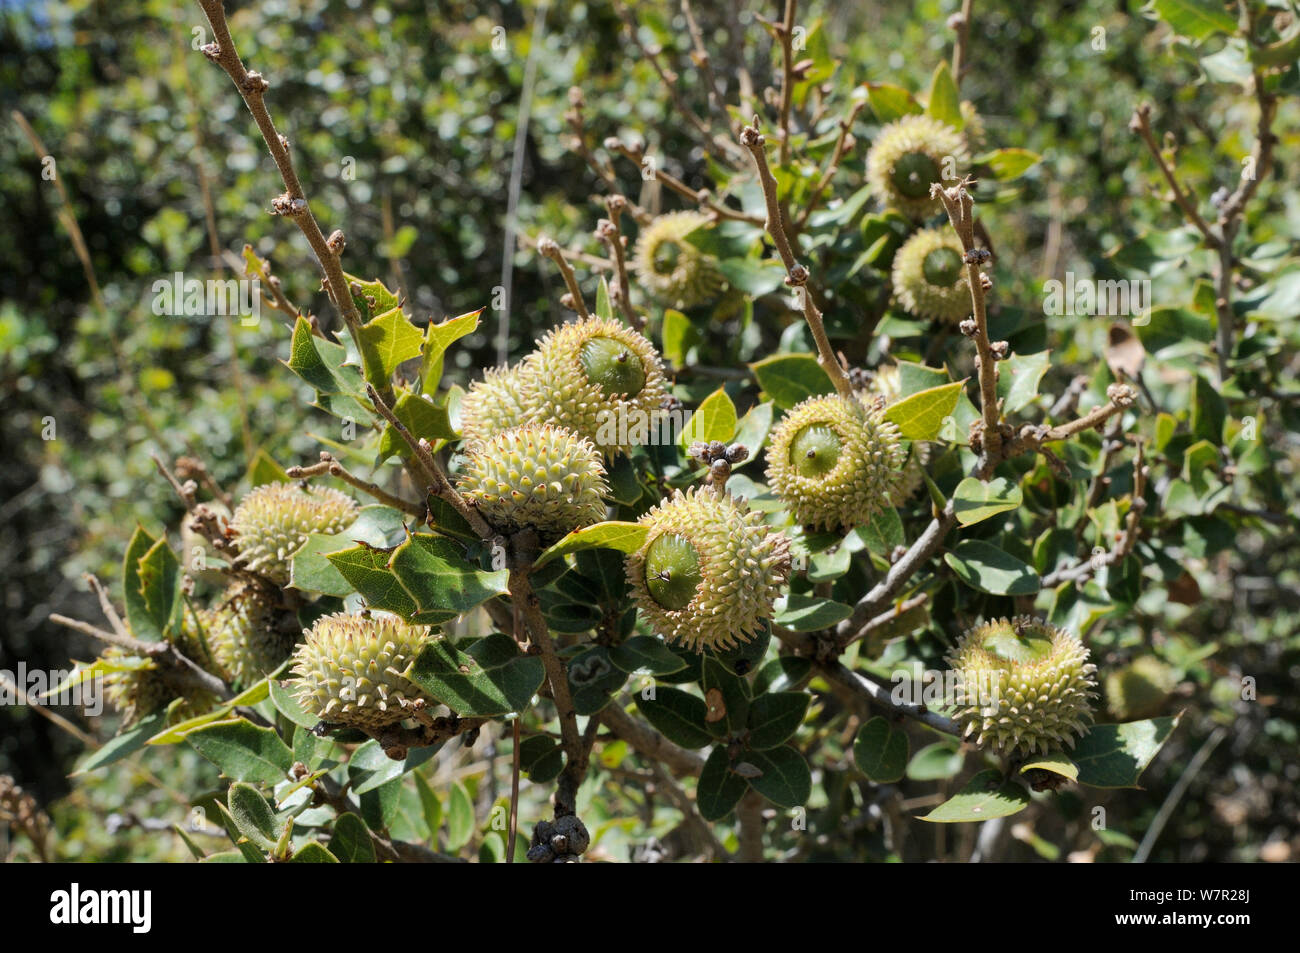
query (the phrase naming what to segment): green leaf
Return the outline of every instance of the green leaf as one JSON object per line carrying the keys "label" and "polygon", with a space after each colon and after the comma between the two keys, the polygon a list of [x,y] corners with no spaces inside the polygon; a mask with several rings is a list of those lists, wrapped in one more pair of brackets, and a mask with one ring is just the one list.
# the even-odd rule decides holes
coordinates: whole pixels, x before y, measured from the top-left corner
{"label": "green leaf", "polygon": [[660,639],[647,635],[633,635],[621,644],[610,649],[610,660],[625,672],[630,673],[645,669],[654,675],[664,675],[679,671],[686,667],[686,662],[679,656],[670,650]]}
{"label": "green leaf", "polygon": [[484,717],[498,716],[520,711],[527,707],[546,676],[541,657],[522,654],[513,639],[500,633],[494,633],[473,643],[463,652],[454,647],[448,639],[441,639],[426,647],[414,663],[408,676],[432,696],[460,715]]}
{"label": "green leaf", "polygon": [[757,697],[751,704],[747,723],[749,732],[748,747],[757,750],[774,748],[782,744],[799,728],[812,697],[804,692],[773,692]]}
{"label": "green leaf", "polygon": [[955,795],[920,819],[937,823],[976,822],[1013,815],[1029,805],[1029,796],[1026,790],[1014,781],[1004,779],[1001,772],[996,769],[987,769],[979,772]]}
{"label": "green leaf", "polygon": [[807,762],[801,753],[792,747],[783,745],[769,750],[744,752],[744,759],[762,772],[759,776],[748,778],[748,785],[780,807],[791,808],[805,804],[811,795],[811,774]]}
{"label": "green leaf", "polygon": [[1010,181],[1020,176],[1041,161],[1041,156],[1031,150],[1020,148],[1003,148],[978,155],[974,160],[975,164],[987,167],[995,180]]}
{"label": "green leaf", "polygon": [[[159,619],[150,609],[150,601],[146,598],[141,563],[159,542],[141,526],[137,525],[124,555],[122,582],[128,625],[136,638],[147,641],[158,641],[163,639],[167,618]],[[159,580],[156,570],[151,574],[156,584]],[[153,598],[155,606],[161,595],[155,593]],[[155,567],[159,557],[155,557]]]}
{"label": "green leaf", "polygon": [[701,334],[686,315],[676,309],[665,309],[661,330],[662,352],[666,359],[678,367],[685,366],[687,357],[691,349],[703,341]]}
{"label": "green leaf", "polygon": [[338,816],[334,824],[329,846],[330,853],[343,863],[374,863],[376,859],[373,843],[368,829],[363,821],[355,813],[347,812]]}
{"label": "green leaf", "polygon": [[765,442],[772,427],[774,403],[769,400],[755,405],[738,421],[732,442],[741,444],[749,450],[749,456],[735,467],[741,467],[759,457],[759,451]]}
{"label": "green leaf", "polygon": [[888,558],[895,548],[904,544],[904,536],[902,522],[896,510],[891,506],[878,513],[874,514],[868,522],[854,530],[872,554]]}
{"label": "green leaf", "polygon": [[1173,732],[1180,719],[1180,715],[1121,724],[1096,726],[1075,745],[1071,759],[1077,767],[1079,783],[1100,788],[1114,788],[1137,787],[1140,776],[1160,748]]}
{"label": "green leaf", "polygon": [[963,582],[979,591],[999,595],[1028,595],[1040,590],[1039,576],[1029,566],[1010,554],[985,541],[979,540],[965,540],[944,554],[945,561]]}
{"label": "green leaf", "polygon": [[760,387],[781,410],[789,410],[806,398],[831,393],[835,387],[813,354],[779,354],[749,365]]}
{"label": "green leaf", "polygon": [[316,841],[307,841],[289,860],[294,863],[339,863],[338,859],[326,848]]}
{"label": "green leaf", "polygon": [[890,784],[901,780],[907,765],[909,746],[907,736],[902,730],[896,729],[884,717],[876,716],[867,721],[860,729],[854,743],[854,756],[856,765],[869,779],[878,784]]}
{"label": "green leaf", "polygon": [[1226,405],[1221,394],[1198,373],[1193,379],[1189,400],[1190,422],[1193,435],[1209,441],[1216,446],[1222,444],[1224,423],[1226,418]]}
{"label": "green leaf", "polygon": [[165,726],[167,717],[166,709],[160,709],[114,737],[98,749],[90,753],[77,767],[72,773],[72,778],[114,763],[141,749],[149,739]]}
{"label": "green leaf", "polygon": [[953,496],[956,518],[964,526],[973,525],[1000,513],[1022,506],[1023,498],[1021,487],[1000,476],[987,482],[968,476],[957,487]]}
{"label": "green leaf", "polygon": [[339,418],[349,418],[359,423],[370,421],[373,416],[364,392],[361,370],[354,365],[346,363],[348,357],[346,348],[313,334],[310,324],[302,316],[296,321],[291,343],[290,359],[285,363],[295,374],[315,389],[317,393],[316,406]]}
{"label": "green leaf", "polygon": [[720,820],[732,811],[748,789],[748,784],[744,778],[732,772],[729,758],[725,745],[718,745],[712,750],[702,770],[696,789],[696,803],[702,817],[709,821]]}
{"label": "green leaf", "polygon": [[469,841],[474,831],[474,811],[473,804],[468,792],[462,783],[458,781],[449,789],[447,810],[447,847],[453,852],[457,851]]}
{"label": "green leaf", "polygon": [[998,363],[997,393],[1003,405],[1003,413],[1009,415],[1017,412],[1031,403],[1037,397],[1040,381],[1048,369],[1050,352],[1046,351],[1026,356],[1014,355],[1007,360]]}
{"label": "green leaf", "polygon": [[441,745],[424,746],[412,749],[405,759],[395,760],[389,757],[377,741],[370,740],[357,747],[349,759],[347,764],[349,787],[354,794],[361,795],[381,787],[431,759],[440,750]]}
{"label": "green leaf", "polygon": [[293,764],[293,754],[273,729],[256,726],[242,718],[200,727],[189,733],[185,740],[203,757],[217,766],[225,776],[237,781],[275,784],[286,779]]}
{"label": "green leaf", "polygon": [[139,560],[137,577],[144,611],[160,632],[167,633],[174,629],[179,620],[182,603],[180,597],[180,565],[165,539],[160,537]]}
{"label": "green leaf", "polygon": [[413,776],[418,797],[420,801],[425,824],[431,836],[435,836],[441,827],[442,811],[441,802],[429,783],[420,772],[415,772]]}
{"label": "green leaf", "polygon": [[424,338],[419,329],[415,327],[399,307],[394,307],[374,317],[359,328],[358,345],[362,353],[366,379],[378,389],[387,386],[398,366],[404,362],[420,355]]}
{"label": "green leaf", "polygon": [[[397,392],[397,396],[392,408],[395,415],[416,438],[424,437],[433,443],[440,439],[445,440],[455,439],[457,435],[451,424],[446,407],[412,391],[403,389]],[[413,451],[392,425],[388,424],[381,435],[376,456],[376,466],[396,454],[405,459],[410,457]]]}
{"label": "green leaf", "polygon": [[596,714],[610,702],[612,693],[621,688],[627,678],[627,674],[610,660],[610,650],[602,645],[595,645],[588,648],[568,662],[568,677],[575,712],[579,715],[587,716]]}
{"label": "green leaf", "polygon": [[786,272],[779,262],[771,259],[733,258],[717,260],[716,266],[718,270],[732,287],[749,296],[758,297],[775,291],[783,286]]}
{"label": "green leaf", "polygon": [[1078,767],[1069,759],[1060,754],[1035,758],[1031,761],[1021,766],[1020,773],[1024,774],[1032,770],[1043,770],[1064,777],[1072,781],[1077,781],[1079,773]]}
{"label": "green leaf", "polygon": [[765,692],[790,690],[801,683],[811,674],[812,664],[810,660],[796,656],[778,656],[762,666],[754,682],[754,692],[760,695]]}
{"label": "green leaf", "polygon": [[271,807],[263,796],[253,787],[244,783],[231,784],[228,795],[229,810],[239,830],[250,842],[263,849],[269,851],[274,849],[281,832],[276,823]]}
{"label": "green leaf", "polygon": [[898,373],[899,397],[905,398],[922,391],[949,383],[950,379],[946,370],[905,361],[897,361]]}
{"label": "green leaf", "polygon": [[247,468],[245,475],[245,481],[251,488],[277,482],[291,482],[284,469],[264,448],[259,447]]}
{"label": "green leaf", "polygon": [[649,532],[648,527],[638,523],[615,521],[607,521],[574,531],[544,551],[534,563],[534,568],[539,569],[556,558],[589,549],[598,548],[607,548],[630,554],[640,548]]}
{"label": "green leaf", "polygon": [[337,552],[325,554],[325,558],[336,568],[343,577],[365,600],[368,607],[392,612],[406,619],[413,619],[417,614],[419,608],[414,599],[388,569],[391,550],[382,549],[363,544]]}
{"label": "green leaf", "polygon": [[735,433],[738,418],[736,408],[724,389],[720,387],[700,404],[683,429],[680,439],[681,448],[688,448],[694,441],[730,443]]}
{"label": "green leaf", "polygon": [[881,124],[892,122],[906,115],[923,113],[922,107],[906,89],[897,85],[888,83],[867,83],[869,104]]}
{"label": "green leaf", "polygon": [[1150,8],[1162,19],[1168,23],[1175,33],[1198,43],[1217,33],[1236,34],[1237,22],[1233,15],[1226,11],[1223,4],[1217,0],[1151,0]]}
{"label": "green leaf", "polygon": [[[364,322],[372,317],[389,311],[399,306],[400,302],[396,294],[392,291],[378,278],[365,280],[345,272],[345,278],[352,293],[352,298]],[[358,291],[352,291],[351,285],[358,285]]]}
{"label": "green leaf", "polygon": [[776,613],[774,620],[778,625],[796,632],[808,632],[828,628],[848,618],[852,613],[852,607],[829,599],[795,594],[791,594],[786,598],[785,606]]}
{"label": "green leaf", "polygon": [[904,439],[916,441],[932,441],[938,437],[945,418],[952,415],[965,381],[959,381],[918,392],[889,406],[886,411],[885,417],[897,425]]}
{"label": "green leaf", "polygon": [[420,381],[421,392],[432,395],[436,393],[442,376],[444,357],[447,348],[457,340],[475,331],[478,327],[483,308],[435,323],[430,323],[425,330]]}
{"label": "green leaf", "polygon": [[637,696],[637,708],[650,724],[671,741],[687,749],[697,749],[709,743],[712,737],[706,726],[707,706],[701,698],[685,691],[667,686],[655,685],[652,693],[645,692]]}
{"label": "green leaf", "polygon": [[957,85],[946,60],[941,60],[932,77],[927,106],[927,110],[930,116],[960,131],[965,124],[960,109],[960,98]]}
{"label": "green leaf", "polygon": [[508,570],[484,571],[469,562],[458,544],[445,537],[428,534],[416,534],[397,547],[389,558],[389,567],[394,577],[416,602],[421,620],[444,621],[469,611],[491,598],[507,593]]}
{"label": "green leaf", "polygon": [[533,736],[522,740],[520,747],[520,768],[534,783],[543,784],[555,779],[563,771],[564,757],[562,747],[549,736]]}
{"label": "green leaf", "polygon": [[327,558],[327,554],[340,552],[354,544],[363,543],[376,548],[383,548],[404,537],[404,526],[407,515],[398,510],[379,504],[371,504],[361,508],[354,523],[337,534],[312,534],[292,558],[290,587],[304,591],[342,598],[353,592],[353,588]]}
{"label": "green leaf", "polygon": [[906,775],[909,779],[917,781],[930,781],[950,778],[955,776],[961,771],[965,759],[957,743],[953,742],[937,742],[924,747],[911,758],[906,769]]}
{"label": "green leaf", "polygon": [[1206,317],[1191,310],[1179,308],[1155,308],[1150,311],[1147,322],[1136,326],[1139,339],[1149,354],[1158,357],[1186,348],[1189,343],[1207,343],[1213,340],[1215,332],[1213,323]]}

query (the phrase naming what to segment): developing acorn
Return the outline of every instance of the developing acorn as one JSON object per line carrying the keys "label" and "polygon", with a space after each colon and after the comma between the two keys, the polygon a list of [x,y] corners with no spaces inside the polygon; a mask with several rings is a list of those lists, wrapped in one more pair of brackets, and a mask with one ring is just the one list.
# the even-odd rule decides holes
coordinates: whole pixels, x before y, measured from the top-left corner
{"label": "developing acorn", "polygon": [[976,744],[1002,753],[1043,754],[1066,747],[1071,748],[1092,721],[1091,699],[1096,697],[1095,665],[1088,662],[1089,652],[1077,637],[1065,630],[1026,615],[1009,619],[999,619],[972,628],[963,635],[947,661],[959,675],[956,720],[965,726],[964,737],[974,736]]}
{"label": "developing acorn", "polygon": [[[177,723],[210,710],[217,702],[216,695],[201,689],[193,689],[182,697],[163,674],[152,659],[140,659],[140,667],[105,672],[103,679],[105,696],[111,706],[122,714],[124,725],[129,726],[169,705],[178,698],[184,699],[167,718],[169,723]],[[179,630],[170,632],[168,638],[186,658],[202,667],[207,667],[212,661],[191,621],[192,617],[187,613],[185,622]],[[102,660],[118,664],[134,656],[119,646],[108,646],[101,655]]]}
{"label": "developing acorn", "polygon": [[[931,450],[929,443],[921,441],[912,441],[908,458],[890,501],[893,506],[899,507],[918,491],[924,482],[923,470],[930,460]],[[877,396],[884,398],[886,409],[901,397],[898,365],[894,364],[885,364],[876,369],[865,392],[858,392],[863,403]]]}
{"label": "developing acorn", "polygon": [[888,506],[898,490],[905,457],[898,428],[884,417],[883,401],[832,396],[810,397],[794,407],[773,431],[768,452],[767,479],[799,524],[827,530],[845,529],[860,525]]}
{"label": "developing acorn", "polygon": [[562,428],[546,423],[530,423],[504,431],[469,445],[467,460],[458,478],[460,491],[496,530],[508,533],[526,527],[534,528],[544,541],[554,540],[573,530],[600,521],[606,514],[605,498],[610,494],[601,455],[590,441]]}
{"label": "developing acorn", "polygon": [[247,687],[276,669],[291,655],[300,631],[286,630],[279,624],[268,592],[258,585],[241,581],[228,588],[215,608],[199,611],[199,620],[216,668],[223,679],[232,685]]}
{"label": "developing acorn", "polygon": [[955,327],[972,313],[972,302],[961,242],[950,228],[925,228],[917,231],[901,246],[895,255],[892,268],[892,284],[897,301],[906,311],[920,318],[937,319]]}
{"label": "developing acorn", "polygon": [[726,649],[751,640],[764,621],[771,617],[773,604],[790,572],[789,538],[766,527],[760,515],[727,493],[720,496],[710,489],[692,487],[653,507],[637,521],[650,529],[645,542],[625,560],[627,577],[640,614],[656,633],[697,651],[707,648]]}
{"label": "developing acorn", "polygon": [[636,243],[632,266],[640,284],[664,304],[679,309],[687,309],[712,301],[724,290],[726,283],[713,258],[685,239],[690,233],[709,224],[709,218],[697,211],[680,211],[658,216],[643,230]]}
{"label": "developing acorn", "polygon": [[1153,655],[1144,655],[1133,660],[1129,665],[1109,673],[1105,681],[1105,694],[1110,712],[1120,721],[1136,720],[1154,716],[1162,710],[1176,684],[1175,674],[1172,668]]}
{"label": "developing acorn", "polygon": [[298,702],[309,714],[328,724],[373,731],[388,727],[409,717],[408,705],[420,699],[430,706],[437,703],[406,675],[422,649],[436,639],[428,626],[412,625],[384,612],[356,616],[340,612],[318,618],[295,652],[293,691]]}
{"label": "developing acorn", "polygon": [[971,152],[975,152],[984,146],[986,139],[986,130],[984,120],[970,100],[963,100],[960,104],[960,110],[963,121],[962,133]]}
{"label": "developing acorn", "polygon": [[277,482],[257,486],[243,498],[230,521],[239,553],[237,564],[282,586],[289,582],[292,557],[312,533],[332,534],[340,532],[355,520],[358,510],[356,503],[345,494],[332,488]]}
{"label": "developing acorn", "polygon": [[499,432],[521,425],[530,419],[529,409],[523,401],[524,394],[523,377],[520,366],[486,370],[482,380],[474,382],[461,401],[461,437],[467,441],[487,439]]}
{"label": "developing acorn", "polygon": [[969,164],[969,152],[962,134],[950,126],[928,115],[913,114],[902,117],[882,128],[867,156],[867,178],[873,192],[885,207],[893,207],[916,221],[924,219],[942,210],[940,200],[930,196],[931,184],[944,182],[946,177],[960,178]]}
{"label": "developing acorn", "polygon": [[548,421],[591,441],[608,458],[627,452],[658,424],[667,392],[662,363],[654,347],[644,336],[619,322],[593,317],[565,324],[550,331],[524,363],[521,373],[523,402],[536,419]]}

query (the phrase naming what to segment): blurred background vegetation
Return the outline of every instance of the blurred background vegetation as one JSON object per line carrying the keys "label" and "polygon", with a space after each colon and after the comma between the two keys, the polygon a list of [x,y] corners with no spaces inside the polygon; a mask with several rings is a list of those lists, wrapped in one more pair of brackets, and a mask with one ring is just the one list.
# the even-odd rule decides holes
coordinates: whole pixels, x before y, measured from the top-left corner
{"label": "blurred background vegetation", "polygon": [[[5,556],[0,667],[62,668],[93,653],[88,644],[45,621],[51,611],[92,618],[98,610],[80,577],[90,571],[112,581],[134,523],[174,532],[181,511],[148,455],[200,454],[223,485],[236,486],[260,447],[283,465],[312,460],[329,423],[282,365],[290,339],[282,316],[265,308],[256,329],[229,320],[155,317],[149,308],[154,280],[229,271],[246,242],[271,263],[292,302],[334,321],[299,232],[267,214],[279,180],[229,80],[195,51],[204,22],[195,3],[79,1],[0,4],[0,383],[4,455],[0,456],[0,550]],[[568,145],[569,87],[583,88],[591,143],[613,134],[639,138],[692,188],[709,185],[707,161],[610,4],[265,0],[228,4],[246,61],[270,79],[269,104],[294,153],[323,227],[346,229],[348,271],[398,283],[421,322],[488,306],[501,282],[514,149],[530,55],[536,68],[518,192],[518,229],[600,252],[590,233],[602,211],[597,179]],[[993,144],[1034,150],[1044,157],[1006,201],[980,208],[999,251],[999,298],[1034,304],[1047,277],[1120,274],[1111,252],[1138,239],[1175,241],[1180,219],[1150,194],[1151,160],[1127,124],[1138,100],[1154,103],[1160,126],[1197,145],[1178,154],[1186,177],[1201,184],[1236,169],[1252,124],[1250,101],[1130,2],[1098,0],[1044,4],[980,0],[963,97],[977,104]],[[1232,728],[1191,783],[1152,860],[1287,860],[1300,845],[1296,676],[1300,662],[1300,574],[1296,534],[1249,529],[1206,532],[1181,558],[1196,575],[1187,604],[1143,604],[1112,626],[1098,654],[1122,660],[1153,632],[1180,677],[1175,702],[1191,714],[1143,778],[1147,789],[1112,799],[1117,835],[1103,859],[1127,859],[1156,809],[1218,724]],[[165,826],[186,816],[192,792],[217,785],[215,770],[191,752],[134,758],[72,787],[66,777],[83,745],[75,735],[25,708],[0,708],[0,773],[10,773],[52,813],[64,859],[164,859],[188,856]],[[955,1],[811,3],[832,55],[844,61],[834,85],[888,82],[923,92],[936,62],[950,54]],[[726,2],[697,6],[718,76],[730,78],[742,54],[760,85],[772,81],[767,37],[750,8]],[[526,249],[513,254],[508,350],[517,355],[561,316],[555,274]],[[1098,369],[1108,318],[1052,318],[1046,328],[1055,363],[1046,392]],[[674,50],[686,94],[698,93],[676,1],[636,5],[646,36]],[[1278,498],[1296,500],[1297,402],[1269,403]],[[1300,234],[1300,192],[1277,189],[1249,229],[1292,256]],[[462,385],[497,360],[497,312],[490,311],[446,373]],[[1296,112],[1289,104],[1280,116],[1277,179],[1295,184]],[[649,209],[681,207],[615,158],[624,191]],[[72,204],[66,208],[11,112],[20,109],[43,141]],[[84,234],[98,299],[61,217],[71,211]],[[791,345],[782,325],[762,325],[752,351]],[[1242,703],[1231,679],[1245,672],[1258,679],[1258,702]],[[862,185],[862,146],[840,172],[847,190]],[[223,262],[210,255],[205,194],[209,195]],[[825,859],[855,859],[864,845],[827,845]],[[1011,856],[1055,856],[1029,835]],[[1300,328],[1291,320],[1283,342],[1294,357]],[[864,144],[877,125],[866,110],[859,121]],[[46,417],[55,421],[56,439],[41,439]],[[76,710],[61,714],[95,732]]]}

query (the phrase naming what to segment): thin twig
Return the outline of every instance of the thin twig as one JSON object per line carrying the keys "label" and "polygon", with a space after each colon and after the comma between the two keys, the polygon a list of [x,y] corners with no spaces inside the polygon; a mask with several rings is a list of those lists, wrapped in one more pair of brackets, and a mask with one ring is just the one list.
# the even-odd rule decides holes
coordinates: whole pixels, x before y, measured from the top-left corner
{"label": "thin twig", "polygon": [[580,319],[585,320],[590,319],[590,314],[584,302],[581,290],[573,270],[566,259],[565,253],[558,243],[548,237],[542,237],[537,240],[536,246],[539,254],[554,261],[562,276],[567,288],[567,294],[560,302],[577,313]]}
{"label": "thin twig", "polygon": [[426,506],[400,498],[384,490],[373,483],[356,476],[347,470],[343,464],[326,451],[321,451],[320,462],[310,466],[295,466],[287,469],[286,475],[293,479],[306,479],[327,473],[366,493],[382,503],[422,519],[428,511]]}
{"label": "thin twig", "polygon": [[631,285],[627,274],[624,251],[625,240],[620,229],[619,221],[628,204],[626,198],[620,194],[606,196],[605,203],[609,218],[600,220],[595,233],[610,251],[611,257],[615,263],[614,278],[609,291],[613,303],[619,307],[628,323],[634,330],[641,331],[645,325],[645,319],[631,303]]}

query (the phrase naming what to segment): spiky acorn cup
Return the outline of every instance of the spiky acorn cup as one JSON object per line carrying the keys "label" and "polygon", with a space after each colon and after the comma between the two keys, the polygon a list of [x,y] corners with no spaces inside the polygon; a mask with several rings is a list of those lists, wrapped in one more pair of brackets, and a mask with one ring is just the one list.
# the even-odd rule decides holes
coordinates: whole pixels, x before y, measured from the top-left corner
{"label": "spiky acorn cup", "polygon": [[658,216],[642,232],[637,241],[633,258],[633,269],[640,284],[658,300],[669,307],[684,309],[707,303],[720,296],[726,284],[714,258],[686,240],[686,236],[697,229],[708,225],[709,219],[703,214],[693,211],[681,211]]}
{"label": "spiky acorn cup", "polygon": [[1174,670],[1153,655],[1146,655],[1133,660],[1129,665],[1108,674],[1105,681],[1105,694],[1109,710],[1119,721],[1126,721],[1147,718],[1159,713],[1167,701],[1176,683]]}
{"label": "spiky acorn cup", "polygon": [[970,100],[960,102],[960,110],[963,120],[963,126],[962,133],[971,152],[976,152],[984,146],[986,139],[986,130],[984,120]]}
{"label": "spiky acorn cup", "polygon": [[332,488],[277,482],[256,487],[245,496],[233,514],[230,525],[235,534],[235,544],[239,551],[237,564],[282,586],[289,582],[292,557],[312,533],[339,533],[355,520],[358,510],[356,503],[345,494]]}
{"label": "spiky acorn cup", "polygon": [[524,391],[520,366],[486,370],[482,380],[473,383],[461,401],[461,435],[467,441],[486,439],[500,432],[526,423],[531,416],[523,400]]}
{"label": "spiky acorn cup", "polygon": [[1091,699],[1096,697],[1095,665],[1088,662],[1089,653],[1078,638],[1066,630],[1024,615],[1009,619],[999,619],[972,628],[961,637],[947,662],[959,675],[955,720],[965,726],[964,737],[974,736],[976,744],[1002,753],[1031,754],[1071,748],[1092,721]]}
{"label": "spiky acorn cup", "polygon": [[[900,506],[920,488],[924,481],[923,470],[930,460],[931,448],[927,442],[913,441],[909,455],[891,500],[892,506]],[[884,397],[886,408],[900,399],[901,394],[898,365],[886,364],[876,369],[866,390],[859,392],[859,397],[865,401],[877,396]]]}
{"label": "spiky acorn cup", "polygon": [[728,494],[719,497],[713,490],[693,487],[653,507],[637,521],[650,529],[643,545],[626,559],[627,577],[641,616],[655,632],[697,651],[707,648],[726,649],[751,640],[763,621],[771,617],[773,604],[790,572],[789,538],[766,527],[761,516]]}
{"label": "spiky acorn cup", "polygon": [[[151,663],[148,667],[105,673],[103,682],[106,699],[113,708],[121,713],[125,725],[130,725],[169,705],[180,696],[160,671]],[[205,668],[216,667],[193,625],[191,616],[187,613],[186,622],[178,632],[173,632],[168,638],[186,658]],[[217,701],[216,695],[201,689],[193,689],[183,696],[183,701],[168,718],[172,724],[209,711]],[[117,646],[108,646],[102,654],[104,660],[114,661],[132,657],[131,653]]]}
{"label": "spiky acorn cup", "polygon": [[873,193],[885,207],[892,207],[915,220],[922,220],[943,210],[940,200],[929,195],[932,183],[949,184],[943,177],[947,171],[959,179],[969,166],[969,152],[962,134],[948,125],[927,115],[908,115],[882,127],[867,156],[867,177]]}
{"label": "spiky acorn cup", "polygon": [[391,726],[410,716],[408,704],[422,699],[429,706],[437,703],[405,675],[423,648],[436,639],[429,627],[409,624],[390,614],[352,615],[340,612],[318,618],[295,653],[293,692],[298,702],[309,714],[329,724],[372,731]]}
{"label": "spiky acorn cup", "polygon": [[897,426],[884,418],[883,401],[829,396],[809,398],[794,407],[773,431],[768,452],[767,478],[771,487],[801,525],[830,530],[858,526],[891,504],[898,487],[906,458]]}
{"label": "spiky acorn cup", "polygon": [[228,588],[215,608],[200,611],[200,619],[206,640],[220,675],[232,685],[247,687],[278,668],[291,654],[301,631],[300,627],[285,629],[274,610],[269,593],[258,586],[244,583],[237,583]]}
{"label": "spiky acorn cup", "polygon": [[631,450],[632,446],[650,439],[663,415],[663,401],[667,393],[662,363],[652,344],[641,334],[618,322],[593,317],[563,325],[549,332],[521,367],[523,400],[536,419],[549,421],[591,441],[608,459]]}
{"label": "spiky acorn cup", "polygon": [[609,491],[600,453],[590,441],[549,423],[529,423],[472,443],[458,478],[460,491],[495,529],[507,533],[528,527],[535,529],[544,542],[556,539],[575,529],[603,520]]}
{"label": "spiky acorn cup", "polygon": [[951,229],[927,228],[918,230],[899,248],[893,260],[892,283],[897,302],[907,311],[920,318],[937,319],[954,326],[972,314],[972,302],[961,243]]}

